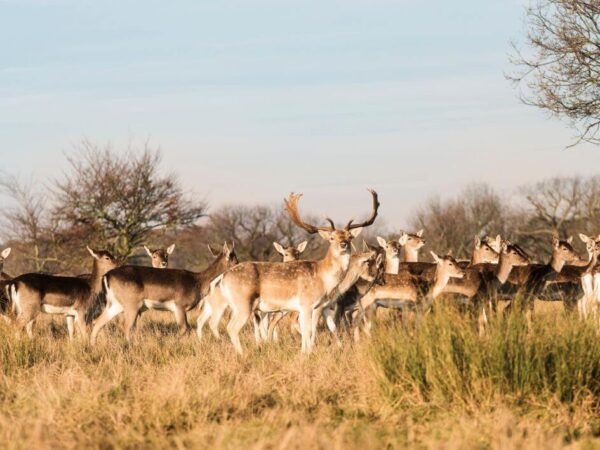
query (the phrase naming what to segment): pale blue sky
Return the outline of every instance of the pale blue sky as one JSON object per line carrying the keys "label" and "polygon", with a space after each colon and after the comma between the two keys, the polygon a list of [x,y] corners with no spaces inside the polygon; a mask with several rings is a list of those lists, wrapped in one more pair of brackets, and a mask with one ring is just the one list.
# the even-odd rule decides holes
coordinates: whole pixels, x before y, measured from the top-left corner
{"label": "pale blue sky", "polygon": [[383,215],[389,224],[400,224],[430,194],[452,195],[471,181],[486,181],[508,195],[513,187],[552,175],[593,174],[600,165],[600,150],[587,145],[564,151],[573,134],[563,124],[519,103],[515,89],[504,78],[508,65],[509,41],[523,35],[523,0],[358,1],[104,1],[0,0],[0,149],[5,170],[45,182],[64,168],[64,156],[82,136],[102,144],[108,140],[123,146],[132,138],[147,139],[163,149],[165,168],[180,174],[185,186],[206,197],[214,207],[227,202],[279,202],[290,190],[306,192],[306,207],[317,214],[330,214],[342,221],[368,208],[366,186],[380,190]]}

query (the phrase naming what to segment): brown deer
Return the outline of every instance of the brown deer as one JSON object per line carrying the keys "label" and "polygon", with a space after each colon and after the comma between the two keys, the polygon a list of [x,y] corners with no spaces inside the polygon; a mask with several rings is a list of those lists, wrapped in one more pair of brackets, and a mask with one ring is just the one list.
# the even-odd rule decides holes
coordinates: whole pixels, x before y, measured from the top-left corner
{"label": "brown deer", "polygon": [[379,206],[378,196],[375,191],[371,191],[373,202],[371,217],[362,223],[355,223],[351,220],[343,229],[337,229],[331,220],[327,219],[330,225],[325,227],[318,227],[307,223],[302,219],[297,205],[302,194],[292,194],[284,201],[292,222],[312,234],[317,233],[330,244],[327,253],[323,259],[314,261],[297,261],[284,263],[268,262],[245,262],[228,271],[216,282],[216,287],[224,297],[232,311],[227,330],[234,347],[239,354],[243,352],[239,337],[239,332],[255,309],[262,312],[291,311],[298,311],[302,338],[302,352],[310,352],[314,345],[317,320],[330,295],[344,278],[350,264],[351,242],[361,232],[362,228],[371,225],[376,219]]}
{"label": "brown deer", "polygon": [[151,249],[144,245],[144,248],[151,259],[152,267],[157,268],[168,268],[168,261],[169,257],[175,249],[175,243],[165,249],[161,248]]}
{"label": "brown deer", "polygon": [[125,320],[125,336],[129,341],[139,312],[143,308],[153,309],[173,312],[181,335],[188,331],[187,312],[194,308],[209,291],[211,281],[238,263],[235,251],[225,243],[219,256],[203,272],[193,272],[185,270],[165,268],[161,269],[139,266],[122,266],[107,273],[103,280],[106,293],[107,303],[106,307],[94,325],[91,337],[92,345],[96,340],[99,332],[111,319],[124,312]]}
{"label": "brown deer", "polygon": [[[435,264],[435,269],[433,277],[422,277],[414,276],[407,272],[396,274],[384,274],[384,284],[377,286],[373,286],[367,294],[361,298],[360,303],[363,311],[370,309],[372,305],[380,302],[382,306],[388,306],[391,302],[396,307],[402,308],[407,307],[413,309],[418,305],[422,306],[424,299],[429,303],[439,296],[448,282],[452,278],[463,278],[464,272],[452,256],[441,257],[431,251]],[[370,317],[365,315],[363,319],[365,332],[369,335],[372,325]]]}
{"label": "brown deer", "polygon": [[21,275],[8,282],[8,289],[17,324],[20,329],[25,329],[29,337],[33,338],[33,329],[34,323],[40,312],[51,314],[58,314],[66,316],[69,338],[73,339],[74,323],[76,323],[82,337],[87,337],[87,330],[88,314],[101,290],[101,280],[106,273],[117,266],[116,261],[112,255],[105,251],[97,251],[87,247],[87,249],[93,258],[93,266],[91,275],[85,278],[77,277],[58,276],[36,273],[29,273]]}
{"label": "brown deer", "polygon": [[[552,255],[550,260],[547,264],[541,265],[529,265],[524,279],[520,282],[517,293],[520,301],[516,304],[525,312],[528,323],[530,323],[534,312],[534,300],[539,297],[543,290],[547,287],[549,283],[556,280],[559,276],[565,265],[580,260],[579,256],[574,250],[569,240],[561,240],[555,235],[552,240]],[[514,302],[514,298],[507,307],[510,311]]]}

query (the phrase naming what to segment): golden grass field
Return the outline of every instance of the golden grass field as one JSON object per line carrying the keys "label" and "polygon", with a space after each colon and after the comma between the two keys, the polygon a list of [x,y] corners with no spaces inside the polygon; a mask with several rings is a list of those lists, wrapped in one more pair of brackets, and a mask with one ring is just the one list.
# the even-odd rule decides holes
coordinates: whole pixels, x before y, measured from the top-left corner
{"label": "golden grass field", "polygon": [[236,448],[260,449],[307,448],[428,448],[461,449],[595,448],[600,446],[600,338],[594,326],[564,315],[559,304],[542,307],[531,330],[520,317],[495,320],[486,336],[479,337],[470,319],[443,305],[407,330],[385,310],[379,314],[373,339],[337,347],[325,333],[320,333],[316,350],[308,356],[299,353],[299,338],[290,334],[286,325],[280,329],[281,342],[255,347],[250,327],[244,331],[245,356],[236,356],[227,338],[217,341],[207,334],[201,344],[193,333],[179,338],[171,314],[154,312],[142,316],[134,343],[127,344],[118,326],[110,326],[101,334],[97,348],[77,340],[68,342],[63,319],[46,317],[37,324],[34,341],[16,335],[11,327],[0,320],[0,361],[3,369],[0,390],[0,447],[9,449],[128,448]]}

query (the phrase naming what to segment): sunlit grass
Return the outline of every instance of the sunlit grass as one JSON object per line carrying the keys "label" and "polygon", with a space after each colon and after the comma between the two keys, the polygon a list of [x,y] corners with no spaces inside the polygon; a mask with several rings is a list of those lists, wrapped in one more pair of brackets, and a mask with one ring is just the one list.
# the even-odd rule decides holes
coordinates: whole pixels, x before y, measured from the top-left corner
{"label": "sunlit grass", "polygon": [[0,448],[136,448],[157,447],[202,448],[380,448],[384,447],[453,448],[512,448],[558,447],[568,444],[593,444],[600,429],[597,406],[600,395],[600,342],[595,327],[554,310],[538,315],[531,331],[520,317],[494,319],[487,334],[480,338],[472,321],[450,308],[438,307],[436,312],[404,329],[391,313],[380,313],[372,341],[353,344],[348,338],[341,349],[323,332],[314,354],[306,356],[299,354],[299,339],[281,326],[281,342],[256,348],[249,329],[242,338],[248,352],[238,357],[225,337],[220,342],[208,335],[199,343],[194,334],[178,338],[170,315],[152,312],[143,316],[134,342],[127,344],[118,326],[107,327],[94,348],[79,340],[69,342],[61,320],[45,318],[37,327],[35,340],[15,336],[14,329],[0,321]]}

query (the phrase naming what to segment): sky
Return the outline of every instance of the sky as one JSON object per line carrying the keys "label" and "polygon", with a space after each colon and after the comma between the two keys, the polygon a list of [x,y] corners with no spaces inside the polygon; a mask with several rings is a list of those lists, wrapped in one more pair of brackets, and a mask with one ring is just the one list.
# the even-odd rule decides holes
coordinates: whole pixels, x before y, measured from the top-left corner
{"label": "sky", "polygon": [[518,90],[504,77],[513,70],[508,61],[511,40],[519,40],[525,32],[523,0],[338,1],[318,0],[174,1],[0,0],[0,151],[2,171],[30,179],[43,188],[66,169],[65,157],[83,137],[99,144],[110,142],[118,149],[146,141],[162,149],[164,170],[178,173],[184,186],[216,207],[231,203],[277,203],[290,191],[304,192],[304,207],[313,214],[333,216],[339,223],[369,212],[368,186],[379,190],[382,218],[391,227],[404,226],[411,215],[431,194],[452,197],[471,182],[486,182],[508,197],[515,188],[547,177],[596,174],[600,163],[600,149],[588,144],[567,150],[574,133],[563,123],[519,102]]}

